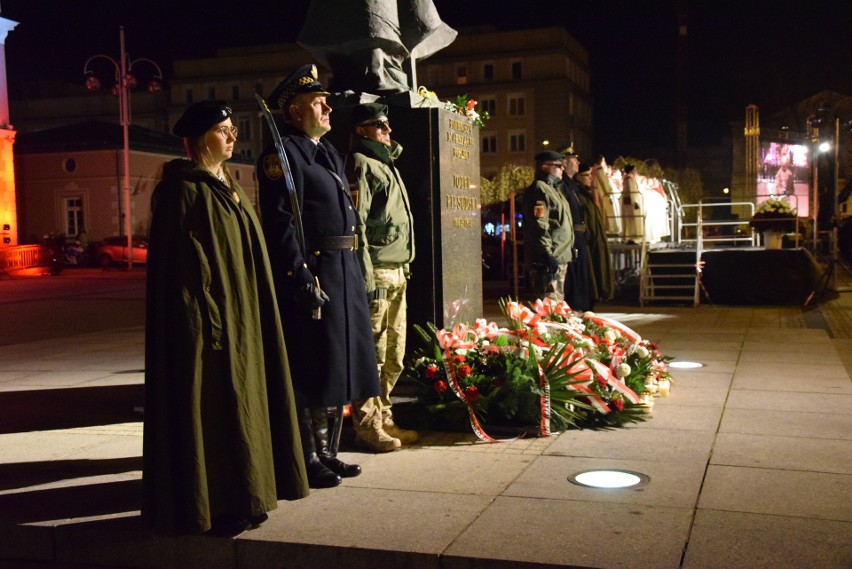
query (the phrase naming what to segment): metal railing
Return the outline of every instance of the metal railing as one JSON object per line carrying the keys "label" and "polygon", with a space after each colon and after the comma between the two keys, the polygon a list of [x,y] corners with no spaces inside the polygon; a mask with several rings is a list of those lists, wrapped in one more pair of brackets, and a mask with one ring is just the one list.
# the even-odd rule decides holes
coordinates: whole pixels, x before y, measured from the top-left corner
{"label": "metal railing", "polygon": [[[699,236],[703,242],[702,249],[709,245],[724,243],[734,245],[738,243],[747,243],[752,246],[757,246],[757,235],[749,225],[749,221],[754,214],[755,206],[753,202],[731,202],[705,203],[703,201],[697,204],[681,204],[680,209],[685,214],[687,209],[697,209],[696,221],[692,222],[681,219],[679,224],[680,230],[677,235],[678,243],[698,245]],[[705,220],[705,210],[711,210],[717,208],[732,208],[740,207],[745,209],[748,214],[745,219],[727,220]],[[735,231],[734,235],[714,235],[714,228],[732,227],[736,228],[746,226],[747,230],[744,234]],[[688,236],[684,234],[692,228],[695,234]]]}
{"label": "metal railing", "polygon": [[18,246],[0,247],[0,270],[19,269],[43,265],[45,265],[49,259],[49,252],[43,245],[22,245]]}

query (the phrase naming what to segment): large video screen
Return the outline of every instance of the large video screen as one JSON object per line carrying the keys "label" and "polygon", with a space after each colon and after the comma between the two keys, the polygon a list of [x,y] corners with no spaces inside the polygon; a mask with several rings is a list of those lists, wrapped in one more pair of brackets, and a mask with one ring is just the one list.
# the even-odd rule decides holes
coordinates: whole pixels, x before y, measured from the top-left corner
{"label": "large video screen", "polygon": [[760,164],[761,170],[758,174],[757,189],[757,205],[769,197],[785,196],[800,217],[807,217],[809,213],[809,192],[811,177],[809,149],[806,145],[781,142],[760,141]]}

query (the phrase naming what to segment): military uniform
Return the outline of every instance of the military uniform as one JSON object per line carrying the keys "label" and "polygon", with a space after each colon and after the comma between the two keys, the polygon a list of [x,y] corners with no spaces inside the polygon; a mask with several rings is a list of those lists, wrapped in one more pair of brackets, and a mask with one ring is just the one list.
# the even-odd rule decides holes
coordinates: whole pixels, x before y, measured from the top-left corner
{"label": "military uniform", "polygon": [[[592,297],[597,300],[608,300],[614,297],[614,277],[606,231],[606,226],[600,208],[596,205],[592,188],[578,181],[578,189],[577,196],[584,209],[586,230],[585,234],[590,256],[591,269],[593,274],[592,283]],[[589,166],[580,166],[577,176],[583,173],[589,174],[590,170]]]}
{"label": "military uniform", "polygon": [[[336,449],[328,446],[328,426],[323,414],[328,407],[339,408],[354,399],[362,399],[379,395],[377,366],[364,279],[357,249],[363,241],[363,231],[359,232],[358,216],[346,182],[342,157],[324,137],[316,141],[302,131],[288,124],[281,130],[283,149],[289,163],[302,222],[306,249],[304,255],[299,241],[296,221],[279,156],[274,148],[266,148],[257,161],[257,172],[263,228],[269,252],[297,400],[302,409],[302,439],[311,486],[328,487],[341,482],[317,465],[317,457],[339,476],[356,476],[361,470],[347,470],[335,457]],[[303,66],[282,82],[270,98],[282,109],[299,93],[323,95],[313,66]],[[320,319],[314,317],[315,306],[309,304],[305,296],[306,289],[321,294],[314,288],[317,283],[328,299],[318,308]]]}
{"label": "military uniform", "polygon": [[563,173],[563,191],[568,202],[573,222],[575,259],[569,264],[565,282],[565,300],[573,310],[584,311],[593,310],[595,302],[594,293],[594,277],[587,238],[586,213],[578,195],[580,188],[579,184],[567,175]]}
{"label": "military uniform", "polygon": [[[352,403],[356,432],[369,443],[369,431],[380,425],[387,434],[404,442],[413,442],[417,438],[415,432],[397,428],[392,417],[392,403],[390,395],[403,369],[406,346],[407,322],[407,306],[406,295],[409,266],[414,258],[413,218],[406,188],[394,163],[403,150],[398,143],[392,141],[391,145],[356,134],[353,142],[351,166],[358,211],[365,227],[366,245],[364,249],[365,281],[371,299],[370,308],[380,381],[381,396]],[[359,123],[381,115],[384,119],[387,109],[384,105],[368,104],[357,107],[353,112],[354,122]]]}
{"label": "military uniform", "polygon": [[[523,194],[523,214],[525,254],[528,268],[531,272],[533,293],[540,297],[547,296],[557,300],[563,300],[567,266],[574,258],[574,241],[573,221],[569,204],[561,188],[562,184],[561,179],[553,175],[538,171],[532,185]],[[551,153],[556,155],[556,160],[562,159],[557,153]]]}
{"label": "military uniform", "polygon": [[[342,158],[327,140],[315,144],[303,132],[286,126],[282,131],[285,152],[289,161],[299,202],[308,258],[303,257],[296,237],[292,212],[277,152],[267,148],[259,158],[257,171],[263,226],[269,249],[297,397],[306,407],[343,405],[354,399],[377,395],[377,373],[363,273],[355,248],[358,217],[349,195],[340,185],[345,178]],[[313,281],[317,277],[321,288],[330,298],[321,308],[321,318],[314,321],[310,311],[295,301],[297,290]]]}

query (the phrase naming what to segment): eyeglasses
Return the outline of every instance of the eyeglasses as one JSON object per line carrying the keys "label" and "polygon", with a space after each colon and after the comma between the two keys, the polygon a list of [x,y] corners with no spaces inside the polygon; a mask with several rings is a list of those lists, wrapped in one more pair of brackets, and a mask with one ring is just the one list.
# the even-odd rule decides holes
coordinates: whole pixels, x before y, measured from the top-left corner
{"label": "eyeglasses", "polygon": [[229,135],[234,136],[232,137],[237,138],[238,134],[238,126],[221,126],[213,131],[219,134],[224,138],[227,139]]}
{"label": "eyeglasses", "polygon": [[362,126],[367,126],[377,128],[377,129],[388,130],[390,129],[389,120],[376,120],[371,122],[363,124]]}

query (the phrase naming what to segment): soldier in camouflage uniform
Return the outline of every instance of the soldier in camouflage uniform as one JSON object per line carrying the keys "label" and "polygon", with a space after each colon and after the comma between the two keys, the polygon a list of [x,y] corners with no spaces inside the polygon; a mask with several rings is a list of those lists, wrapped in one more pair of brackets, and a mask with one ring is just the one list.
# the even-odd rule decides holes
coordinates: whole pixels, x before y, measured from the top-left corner
{"label": "soldier in camouflage uniform", "polygon": [[565,281],[568,265],[574,258],[574,245],[575,239],[570,206],[562,190],[563,157],[559,152],[545,151],[535,155],[536,167],[535,177],[532,185],[523,193],[523,215],[525,255],[532,282],[532,291],[538,298],[549,297],[560,302],[564,299]]}
{"label": "soldier in camouflage uniform", "polygon": [[378,452],[391,451],[417,440],[417,432],[398,427],[393,420],[390,394],[402,371],[406,345],[407,310],[406,295],[409,266],[414,257],[413,220],[407,190],[393,161],[402,153],[402,147],[390,138],[391,129],[387,116],[387,106],[375,103],[357,105],[352,112],[353,135],[351,169],[352,191],[361,222],[365,225],[366,243],[361,255],[370,305],[370,310],[380,379],[381,395],[352,403],[356,443]]}

